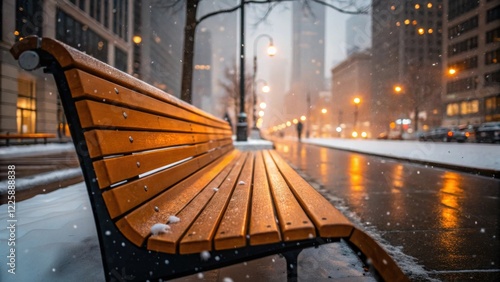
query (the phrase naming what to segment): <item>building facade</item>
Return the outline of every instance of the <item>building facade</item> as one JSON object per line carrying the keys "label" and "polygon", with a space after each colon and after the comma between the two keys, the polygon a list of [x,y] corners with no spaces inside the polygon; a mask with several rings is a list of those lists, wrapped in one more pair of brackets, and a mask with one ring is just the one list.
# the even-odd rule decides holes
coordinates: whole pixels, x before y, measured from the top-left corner
{"label": "building facade", "polygon": [[147,0],[55,0],[51,1],[5,0],[0,5],[1,9],[0,74],[0,132],[25,133],[43,132],[57,133],[60,138],[69,136],[64,115],[53,78],[40,70],[29,72],[20,69],[8,51],[14,43],[29,35],[34,35],[55,38],[106,63],[130,74],[176,96],[180,96],[181,66],[184,19],[183,10],[163,16],[170,12],[157,1]]}
{"label": "building facade", "polygon": [[9,52],[10,47],[16,42],[30,35],[34,35],[55,38],[122,70],[130,72],[132,64],[131,45],[131,30],[132,8],[128,0],[106,1],[91,0],[51,1],[5,0],[0,4],[1,17],[0,66],[0,132],[23,133],[45,132],[52,133],[57,133],[60,138],[68,135],[65,118],[52,76],[45,74],[41,71],[27,72],[19,68],[16,61],[12,57]]}
{"label": "building facade", "polygon": [[[354,131],[358,133],[358,138],[363,131],[367,134],[366,138],[372,137],[371,126],[371,86],[371,64],[372,56],[368,49],[367,51],[352,54],[344,61],[332,69],[331,96],[332,102],[329,109],[329,119],[331,123],[330,130],[332,136],[347,138],[351,138]],[[360,99],[355,102],[355,98]]]}
{"label": "building facade", "polygon": [[448,126],[468,124],[477,125],[483,122],[500,120],[500,6],[497,2],[489,0],[465,1],[448,0],[443,4],[446,12],[445,23],[443,30],[443,72],[447,74],[443,78],[443,88],[442,97],[445,109],[443,124]]}
{"label": "building facade", "polygon": [[[443,110],[440,101],[442,69],[441,64],[442,45],[443,7],[442,0],[436,0],[424,2],[415,0],[405,1],[372,1],[372,52],[373,56],[372,65],[372,130],[380,132],[386,131],[405,120],[411,121],[411,130],[423,130],[440,124]],[[394,89],[399,85],[398,92]]]}

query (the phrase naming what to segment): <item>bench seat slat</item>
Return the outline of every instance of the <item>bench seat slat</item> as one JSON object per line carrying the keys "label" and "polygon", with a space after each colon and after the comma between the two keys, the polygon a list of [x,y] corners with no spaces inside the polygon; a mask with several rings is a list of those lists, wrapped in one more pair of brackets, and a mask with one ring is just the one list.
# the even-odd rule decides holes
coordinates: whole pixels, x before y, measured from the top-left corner
{"label": "bench seat slat", "polygon": [[244,165],[237,183],[233,191],[231,198],[219,225],[214,240],[214,248],[217,250],[236,248],[245,246],[247,241],[248,218],[250,214],[251,192],[254,163],[254,153],[248,153],[249,155]]}
{"label": "bench seat slat", "polygon": [[283,177],[277,168],[269,152],[264,150],[264,160],[268,174],[271,189],[278,217],[283,240],[286,241],[298,240],[314,238],[316,236],[316,232],[314,226],[311,221],[303,210],[291,191]]}
{"label": "bench seat slat", "polygon": [[281,239],[280,232],[276,222],[277,222],[272,198],[269,186],[267,174],[264,165],[263,157],[261,151],[256,153],[255,166],[252,195],[251,216],[249,229],[250,241],[250,245],[258,245],[279,242]]}
{"label": "bench seat slat", "polygon": [[[177,216],[180,220],[176,223],[170,224],[170,232],[149,236],[147,248],[150,250],[171,253],[178,253],[178,246],[181,239],[193,222],[213,196],[218,192],[215,188],[220,187],[223,182],[227,180],[229,174],[234,164],[229,164],[207,185],[203,189],[190,203],[177,214]],[[233,161],[234,162],[238,161],[236,157]]]}
{"label": "bench seat slat", "polygon": [[218,191],[193,223],[188,231],[182,239],[179,248],[179,253],[183,254],[198,253],[204,251],[209,251],[213,249],[212,241],[220,221],[228,204],[231,195],[238,180],[239,175],[249,153],[242,153],[242,154],[231,171],[226,180],[218,187]]}
{"label": "bench seat slat", "polygon": [[143,151],[183,145],[192,145],[207,142],[211,140],[223,140],[229,138],[225,135],[217,134],[198,134],[171,132],[126,131],[101,130],[91,130],[84,133],[86,139],[89,152],[91,158],[98,158],[107,156],[131,153]]}
{"label": "bench seat slat", "polygon": [[103,197],[106,202],[111,218],[115,218],[131,210],[143,202],[148,200],[167,189],[172,185],[197,171],[229,150],[227,148],[220,150],[212,151],[206,154],[199,156],[167,169],[121,185],[104,192]]}
{"label": "bench seat slat", "polygon": [[126,87],[103,79],[77,69],[66,70],[66,75],[71,92],[75,99],[89,99],[99,101],[103,101],[115,105],[122,105],[134,109],[155,114],[167,116],[182,120],[195,122],[209,126],[218,127],[223,129],[230,130],[228,124],[222,121],[210,118],[208,116],[199,114],[155,98],[134,91]]}
{"label": "bench seat slat", "polygon": [[162,167],[187,158],[196,156],[218,147],[231,146],[231,140],[220,141],[199,144],[192,146],[185,146],[170,148],[162,150],[157,150],[105,159],[96,161],[93,164],[100,189],[106,188],[115,183],[138,176],[149,171]]}
{"label": "bench seat slat", "polygon": [[171,215],[176,215],[209,183],[227,166],[241,153],[232,149],[230,153],[225,155],[222,159],[215,161],[169,189],[128,214],[123,218],[115,223],[122,233],[133,243],[138,246],[141,246],[150,234],[151,228],[155,223],[166,223]]}
{"label": "bench seat slat", "polygon": [[350,221],[325,198],[318,192],[314,189],[283,160],[276,151],[270,151],[270,153],[280,171],[301,205],[313,221],[321,236],[326,237],[346,237],[350,236],[353,230],[353,226]]}
{"label": "bench seat slat", "polygon": [[148,113],[90,100],[82,100],[75,103],[79,115],[81,124],[83,129],[94,128],[109,128],[110,124],[115,129],[146,130],[161,131],[188,132],[199,133],[211,133],[232,135],[230,130],[214,127],[210,127],[192,122],[184,121]]}

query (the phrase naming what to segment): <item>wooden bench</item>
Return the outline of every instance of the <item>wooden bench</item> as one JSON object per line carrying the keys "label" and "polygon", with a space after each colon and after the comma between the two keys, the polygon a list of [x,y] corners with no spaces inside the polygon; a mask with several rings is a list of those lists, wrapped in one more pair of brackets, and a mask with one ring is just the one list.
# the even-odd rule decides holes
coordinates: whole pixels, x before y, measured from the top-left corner
{"label": "wooden bench", "polygon": [[27,37],[12,47],[11,52],[24,69],[31,70],[41,67],[54,75],[84,175],[95,218],[105,272],[107,280],[137,280],[170,279],[231,265],[274,254],[282,254],[286,259],[289,280],[297,280],[297,257],[302,249],[345,239],[371,261],[371,266],[384,281],[407,281],[406,277],[391,257],[368,235],[356,227],[301,177],[274,150],[256,151],[241,151],[233,148],[232,131],[228,123],[57,41],[49,38]]}
{"label": "wooden bench", "polygon": [[2,139],[6,140],[5,146],[9,146],[10,144],[10,140],[13,139],[34,139],[34,140],[36,144],[38,139],[43,139],[45,144],[47,143],[47,139],[50,138],[55,138],[56,136],[55,134],[45,133],[26,133],[22,134],[14,133],[15,134],[9,133],[5,133],[7,134],[0,134],[0,139]]}

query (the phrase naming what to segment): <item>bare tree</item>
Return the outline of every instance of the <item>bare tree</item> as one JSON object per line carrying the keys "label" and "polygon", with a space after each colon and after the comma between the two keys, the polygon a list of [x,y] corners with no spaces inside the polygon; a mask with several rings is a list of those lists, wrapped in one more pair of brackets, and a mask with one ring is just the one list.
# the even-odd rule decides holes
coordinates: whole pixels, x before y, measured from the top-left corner
{"label": "bare tree", "polygon": [[300,1],[304,10],[310,10],[310,5],[312,2],[324,5],[339,12],[349,14],[366,14],[370,5],[359,5],[360,2],[367,2],[358,0],[241,0],[241,4],[231,7],[215,11],[202,15],[197,18],[197,14],[199,5],[202,0],[156,0],[154,7],[172,9],[175,13],[184,9],[186,21],[184,31],[184,40],[182,66],[181,99],[189,103],[192,103],[192,95],[193,65],[195,38],[196,28],[200,23],[209,18],[220,14],[233,12],[239,9],[241,5],[256,4],[267,4],[266,11],[259,22],[264,21],[275,7],[282,3]]}

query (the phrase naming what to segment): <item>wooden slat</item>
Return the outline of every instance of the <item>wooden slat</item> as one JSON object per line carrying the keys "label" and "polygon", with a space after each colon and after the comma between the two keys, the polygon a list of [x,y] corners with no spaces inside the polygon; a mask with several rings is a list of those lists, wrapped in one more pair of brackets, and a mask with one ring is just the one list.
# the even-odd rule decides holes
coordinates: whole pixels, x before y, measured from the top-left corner
{"label": "wooden slat", "polygon": [[300,175],[287,164],[276,151],[270,151],[270,153],[280,171],[284,177],[287,183],[302,206],[314,223],[319,232],[319,235],[323,237],[333,237],[337,238],[350,236],[353,229],[353,226],[349,220],[326,199],[303,179]]}
{"label": "wooden slat", "polygon": [[251,191],[254,162],[254,153],[250,153],[245,163],[230,200],[223,217],[220,223],[214,239],[214,248],[218,250],[236,248],[245,246],[247,241],[246,237],[247,233],[248,218],[250,215],[250,209]]}
{"label": "wooden slat", "polygon": [[241,153],[234,150],[221,159],[214,162],[189,177],[185,180],[147,202],[116,222],[117,226],[126,238],[138,246],[142,246],[146,238],[150,235],[151,227],[157,223],[166,223],[171,215],[176,215],[197,195],[227,166]]}
{"label": "wooden slat", "polygon": [[75,99],[80,99],[85,98],[117,105],[122,105],[128,108],[137,109],[142,111],[160,115],[173,117],[181,120],[190,121],[210,126],[218,127],[223,129],[230,130],[229,124],[222,120],[216,120],[199,110],[195,112],[190,111],[183,107],[160,100],[132,90],[120,84],[114,83],[95,76],[80,70],[74,69],[66,71],[66,75],[72,94]]}
{"label": "wooden slat", "polygon": [[143,112],[113,105],[88,100],[76,101],[76,105],[81,124],[83,129],[92,128],[123,129],[138,130],[168,131],[179,132],[208,133],[226,134],[230,136],[232,132],[219,128],[206,126],[191,122],[180,120]]}
{"label": "wooden slat", "polygon": [[272,198],[269,186],[266,172],[261,151],[256,153],[254,177],[253,185],[252,198],[251,214],[249,232],[251,245],[258,245],[270,243],[275,243],[281,241],[279,229],[276,222],[276,217]]}
{"label": "wooden slat", "polygon": [[185,162],[164,170],[137,180],[129,182],[104,192],[103,196],[111,218],[115,218],[125,213],[160,193],[179,181],[194,173],[227,151],[227,150],[216,150],[192,159]]}
{"label": "wooden slat", "polygon": [[89,153],[91,158],[105,157],[106,156],[130,153],[182,145],[193,145],[199,143],[207,142],[211,140],[221,140],[228,137],[223,135],[213,134],[178,133],[174,132],[170,133],[160,132],[134,131],[97,130],[91,130],[84,133]]}
{"label": "wooden slat", "polygon": [[237,182],[240,173],[248,153],[243,153],[239,160],[235,165],[228,177],[219,188],[216,194],[201,213],[182,239],[179,246],[179,253],[183,254],[196,253],[212,250],[212,240],[214,236],[225,209],[228,204],[231,195]]}
{"label": "wooden slat", "polygon": [[93,163],[99,186],[102,189],[110,186],[111,184],[135,177],[147,172],[196,155],[196,146],[183,146],[162,150],[158,150],[142,153],[107,159],[97,161]]}
{"label": "wooden slat", "polygon": [[93,164],[98,182],[100,188],[105,188],[110,186],[111,184],[135,177],[147,172],[167,165],[187,158],[197,156],[210,150],[228,145],[227,142],[211,142],[199,144],[192,146],[185,146],[170,148],[162,150],[157,150],[105,159],[96,161]]}
{"label": "wooden slat", "polygon": [[214,195],[219,192],[215,188],[221,187],[222,182],[226,181],[231,170],[235,163],[240,158],[235,158],[232,163],[226,166],[221,173],[214,178],[184,209],[177,214],[177,217],[181,220],[178,222],[170,225],[170,232],[152,236],[148,239],[148,243],[147,247],[149,250],[170,253],[177,253],[178,247],[180,240],[196,218]]}
{"label": "wooden slat", "polygon": [[278,217],[283,240],[287,241],[298,240],[313,238],[316,236],[315,228],[311,221],[303,210],[291,191],[286,182],[280,173],[268,151],[265,151],[263,155],[269,179],[271,189]]}

